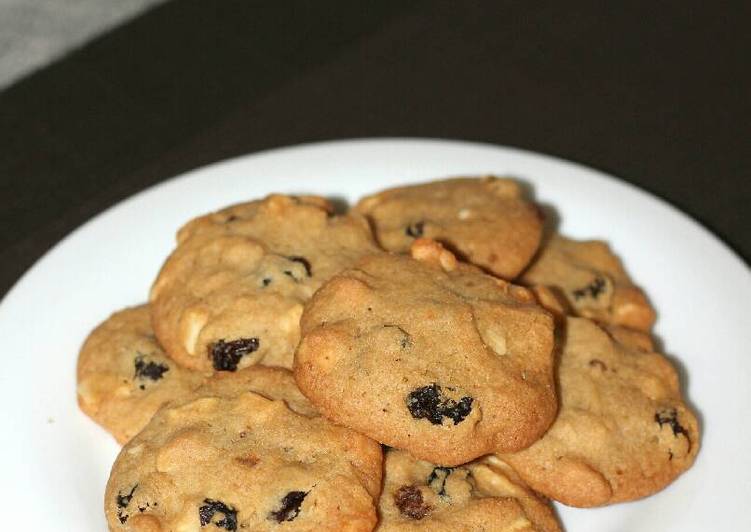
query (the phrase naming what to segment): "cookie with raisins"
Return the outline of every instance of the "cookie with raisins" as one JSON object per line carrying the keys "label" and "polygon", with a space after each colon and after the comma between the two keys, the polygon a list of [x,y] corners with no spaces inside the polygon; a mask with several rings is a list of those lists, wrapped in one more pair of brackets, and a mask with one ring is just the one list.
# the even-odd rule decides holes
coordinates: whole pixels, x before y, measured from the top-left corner
{"label": "cookie with raisins", "polygon": [[384,486],[379,503],[379,522],[376,532],[396,532],[421,531],[452,532],[458,530],[473,530],[531,532],[559,532],[561,528],[548,502],[536,495],[522,483],[510,467],[492,456],[454,468],[444,467],[416,459],[406,452],[393,449],[385,453]]}
{"label": "cookie with raisins", "polygon": [[510,179],[491,177],[478,178],[456,178],[385,190],[361,200],[354,209],[370,219],[380,245],[390,251],[407,252],[415,238],[425,237],[439,241],[462,258],[502,278],[511,279],[521,272],[536,252],[542,235],[542,216],[536,207],[524,198],[520,184]]}
{"label": "cookie with raisins", "polygon": [[376,506],[381,487],[382,451],[377,443],[344,427],[335,426],[322,417],[296,412],[288,406],[304,399],[289,396],[285,389],[270,390],[265,396],[246,390],[242,380],[247,373],[267,369],[254,367],[235,373],[222,375],[219,380],[161,409],[144,429],[123,448],[113,466],[105,494],[105,511],[111,531],[179,530],[235,531],[248,530],[372,530],[376,523]]}
{"label": "cookie with raisins", "polygon": [[535,303],[532,293],[484,273],[472,266],[459,263],[454,255],[432,240],[419,238],[412,246],[411,256],[382,253],[367,256],[323,286],[307,304],[301,321],[302,339],[295,356],[294,375],[301,390],[325,416],[388,445],[410,451],[415,456],[444,466],[464,463],[501,446],[509,451],[524,448],[540,437],[552,421],[557,407],[553,374],[553,317]]}
{"label": "cookie with raisins", "polygon": [[231,394],[243,391],[252,391],[268,396],[281,395],[294,411],[307,415],[316,413],[297,387],[290,371],[282,368],[252,366],[234,374],[232,379],[224,378],[230,374],[220,372],[211,376],[180,367],[165,354],[155,340],[150,323],[150,314],[147,304],[118,311],[94,330],[87,339],[79,355],[77,374],[78,380],[77,395],[80,408],[95,421],[114,435],[119,443],[126,443],[146,425],[160,407],[170,401],[182,399],[200,386],[215,393]]}
{"label": "cookie with raisins", "polygon": [[303,305],[323,282],[352,263],[362,255],[377,249],[367,222],[362,217],[349,215],[335,216],[330,204],[324,198],[272,195],[264,199],[236,205],[191,221],[178,231],[178,245],[162,268],[151,290],[152,316],[156,335],[171,357],[186,368],[209,371],[232,371],[255,364],[291,367],[293,352],[299,338],[299,321]]}
{"label": "cookie with raisins", "polygon": [[567,313],[597,320],[603,323],[649,331],[655,320],[655,312],[642,290],[635,286],[625,270],[620,260],[603,241],[576,241],[554,233],[542,246],[538,255],[517,281],[526,285],[543,285],[554,291],[565,303]]}
{"label": "cookie with raisins", "polygon": [[147,305],[141,305],[116,312],[91,332],[80,352],[77,365],[77,395],[80,408],[95,421],[111,433],[121,443],[125,443],[142,429],[164,403],[187,394],[203,383],[205,377],[200,373],[182,368],[167,356],[155,339],[150,320],[150,311]]}
{"label": "cookie with raisins", "polygon": [[682,400],[676,371],[665,357],[654,352],[650,336],[630,329],[611,327],[606,329],[585,318],[567,318],[560,333],[561,350],[558,373],[561,407],[556,420],[544,436],[525,450],[510,454],[499,454],[500,458],[510,464],[533,489],[546,496],[572,506],[589,507],[641,498],[659,491],[692,465],[699,448],[699,429],[696,417]]}

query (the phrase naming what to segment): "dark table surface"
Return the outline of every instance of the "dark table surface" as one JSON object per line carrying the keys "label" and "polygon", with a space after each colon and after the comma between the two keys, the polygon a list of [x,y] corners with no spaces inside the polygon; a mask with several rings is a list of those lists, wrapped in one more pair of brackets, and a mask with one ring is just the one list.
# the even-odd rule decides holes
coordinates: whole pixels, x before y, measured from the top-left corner
{"label": "dark table surface", "polygon": [[572,159],[615,174],[666,199],[713,230],[747,260],[751,257],[751,199],[749,141],[751,134],[750,2],[487,2],[290,0],[228,1],[183,0],[170,2],[111,32],[0,94],[0,296],[52,245],[90,217],[139,190],[191,168],[247,152],[310,141],[369,136],[417,136],[468,139],[517,146]]}

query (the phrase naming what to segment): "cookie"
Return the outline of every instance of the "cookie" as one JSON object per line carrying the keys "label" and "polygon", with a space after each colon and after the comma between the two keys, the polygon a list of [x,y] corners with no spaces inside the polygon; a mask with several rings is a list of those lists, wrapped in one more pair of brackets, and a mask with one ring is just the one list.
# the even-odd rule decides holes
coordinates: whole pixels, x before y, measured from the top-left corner
{"label": "cookie", "polygon": [[376,502],[380,492],[382,469],[382,451],[377,443],[348,429],[336,426],[319,416],[310,417],[293,411],[287,405],[296,403],[301,397],[290,397],[284,388],[271,390],[267,397],[245,390],[242,378],[257,368],[227,375],[178,402],[171,403],[160,410],[143,430],[123,448],[113,466],[105,494],[105,511],[111,531],[149,531],[336,530],[372,530],[376,523]]}
{"label": "cookie", "polygon": [[167,357],[155,339],[150,321],[150,311],[147,304],[118,311],[96,328],[86,340],[80,352],[77,367],[77,395],[80,408],[95,421],[111,433],[121,443],[127,442],[147,424],[155,412],[165,403],[195,390],[205,380],[202,374],[182,368]]}
{"label": "cookie", "polygon": [[507,465],[492,457],[453,468],[443,467],[413,458],[408,452],[393,449],[385,453],[384,486],[379,503],[379,519],[378,532],[421,531],[452,532],[458,530],[468,530],[530,532],[557,532],[562,530],[549,504],[526,488],[513,471]]}
{"label": "cookie", "polygon": [[642,291],[631,281],[620,260],[610,249],[606,243],[599,241],[577,241],[555,234],[546,242],[533,262],[517,281],[526,285],[544,285],[556,292],[567,308],[567,313],[597,320],[603,323],[649,331],[655,320],[655,312]]}
{"label": "cookie", "polygon": [[319,286],[334,274],[351,265],[362,255],[378,249],[366,221],[358,216],[335,216],[329,203],[322,198],[273,195],[264,199],[234,206],[189,222],[178,232],[178,245],[164,265],[151,290],[153,324],[158,339],[172,358],[185,367],[206,371],[230,371],[256,364],[291,367],[293,354],[299,339],[299,320],[304,304]]}
{"label": "cookie", "polygon": [[529,290],[508,283],[459,262],[436,242],[420,238],[412,246],[411,256],[382,253],[367,256],[323,286],[309,302],[301,319],[302,339],[295,356],[294,375],[301,390],[325,416],[393,447],[409,450],[416,457],[443,465],[454,465],[466,462],[499,447],[514,451],[526,447],[538,438],[552,422],[557,407],[553,373],[553,322],[551,316],[535,303]]}
{"label": "cookie", "polygon": [[511,279],[520,273],[533,257],[540,242],[542,231],[542,216],[536,207],[524,199],[520,185],[511,179],[486,177],[482,178],[455,178],[386,190],[361,200],[354,209],[367,216],[382,247],[390,251],[407,252],[415,238],[424,237],[438,240],[463,259],[505,279]]}
{"label": "cookie", "polygon": [[563,328],[559,372],[560,411],[555,422],[541,439],[522,452],[498,455],[514,468],[529,486],[546,496],[572,506],[589,507],[636,499],[649,495],[663,488],[692,465],[699,448],[699,428],[695,416],[682,400],[676,371],[665,357],[653,351],[651,340],[646,334],[623,328],[604,329],[587,318],[567,318]]}

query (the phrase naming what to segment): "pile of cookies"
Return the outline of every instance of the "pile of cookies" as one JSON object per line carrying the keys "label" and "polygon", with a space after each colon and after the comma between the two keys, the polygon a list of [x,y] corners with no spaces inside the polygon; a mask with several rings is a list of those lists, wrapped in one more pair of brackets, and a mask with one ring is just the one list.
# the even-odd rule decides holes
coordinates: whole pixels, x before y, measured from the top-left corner
{"label": "pile of cookies", "polygon": [[154,281],[148,304],[118,311],[91,333],[78,356],[79,407],[124,445],[112,469],[105,495],[105,512],[111,531],[366,530],[458,530],[561,531],[549,499],[584,508],[641,498],[662,489],[693,464],[699,445],[698,421],[681,398],[676,370],[655,350],[650,334],[656,313],[605,243],[573,240],[544,229],[543,216],[514,180],[487,177],[451,179],[387,190],[361,200],[349,213],[337,214],[328,200],[313,196],[272,195],[190,220],[177,234],[177,244]]}

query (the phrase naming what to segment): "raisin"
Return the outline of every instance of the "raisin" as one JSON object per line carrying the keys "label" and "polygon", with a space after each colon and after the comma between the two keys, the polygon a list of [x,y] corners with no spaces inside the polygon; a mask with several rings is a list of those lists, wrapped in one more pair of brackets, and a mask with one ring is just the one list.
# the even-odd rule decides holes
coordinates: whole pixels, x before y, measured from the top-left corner
{"label": "raisin", "polygon": [[214,343],[209,345],[209,356],[212,360],[214,369],[218,371],[229,371],[233,372],[237,370],[237,365],[242,357],[258,350],[260,343],[259,338],[242,338],[227,342],[221,339]]}
{"label": "raisin", "polygon": [[[224,504],[223,502],[206,498],[203,502],[206,503],[199,507],[199,515],[200,523],[202,527],[212,523],[219,528],[223,528],[229,531],[237,531],[237,510]],[[221,514],[222,519],[213,521],[212,520],[216,514]]]}
{"label": "raisin", "polygon": [[435,383],[434,385],[419,388],[413,391],[408,395],[407,402],[408,409],[413,417],[417,419],[426,418],[433,424],[441,424],[442,417],[439,411],[440,398],[439,389]]}
{"label": "raisin", "polygon": [[263,287],[266,287],[270,285],[272,281],[272,279],[267,277],[262,279],[262,283]]}
{"label": "raisin", "polygon": [[284,496],[281,502],[281,508],[270,513],[269,518],[280,523],[293,520],[299,515],[300,507],[308,492],[298,491],[291,491]]}
{"label": "raisin", "polygon": [[573,296],[576,301],[585,297],[589,297],[596,299],[605,291],[606,285],[605,278],[598,276],[589,284],[582,288],[573,290]]}
{"label": "raisin", "polygon": [[441,496],[447,496],[445,488],[447,479],[452,472],[454,468],[438,466],[434,468],[428,477],[426,482],[431,489]]}
{"label": "raisin", "polygon": [[473,399],[469,397],[464,397],[457,403],[449,399],[443,410],[443,415],[453,420],[455,425],[464,420],[471,412],[471,406]]}
{"label": "raisin", "polygon": [[438,425],[442,424],[442,419],[445,417],[453,420],[455,425],[462,421],[470,414],[473,398],[464,396],[457,402],[452,399],[443,397],[441,387],[435,383],[430,384],[432,385],[422,387],[413,391],[408,395],[406,403],[411,415],[416,419],[420,419],[425,418],[433,424]]}
{"label": "raisin", "polygon": [[121,495],[119,490],[116,499],[116,503],[118,508],[126,508],[129,504],[132,498],[134,493],[138,486],[136,483],[127,495]]}
{"label": "raisin", "polygon": [[[302,264],[308,277],[312,277],[312,267],[309,261],[303,257],[299,256],[289,256],[285,258],[289,259],[288,260]],[[291,275],[291,271],[290,273],[287,275]]]}
{"label": "raisin", "polygon": [[117,513],[117,517],[121,524],[125,524],[130,516],[122,511],[130,504],[133,497],[133,495],[139,484],[135,484],[130,491],[130,492],[123,496],[119,490],[116,499],[116,504],[118,508]]}
{"label": "raisin", "polygon": [[418,238],[424,235],[424,229],[425,221],[417,221],[419,222],[412,223],[407,226],[405,230],[406,235],[413,238]]}
{"label": "raisin", "polygon": [[654,419],[661,427],[665,424],[669,424],[676,438],[679,434],[683,434],[688,440],[688,434],[685,428],[681,426],[677,419],[677,412],[675,408],[670,408],[656,413]]}
{"label": "raisin", "polygon": [[419,520],[425,517],[433,508],[423,502],[422,492],[415,486],[411,485],[406,485],[399,488],[394,494],[394,501],[401,514],[413,519]]}
{"label": "raisin", "polygon": [[167,365],[157,363],[152,361],[146,362],[143,355],[138,355],[134,361],[135,371],[134,378],[143,379],[149,379],[153,381],[156,381],[162,378],[164,373],[170,370]]}
{"label": "raisin", "polygon": [[589,366],[594,368],[595,366],[599,369],[604,372],[607,371],[607,366],[605,363],[598,359],[591,359],[588,363]]}
{"label": "raisin", "polygon": [[239,218],[234,214],[229,216],[225,219],[225,223],[230,223],[235,221]]}

